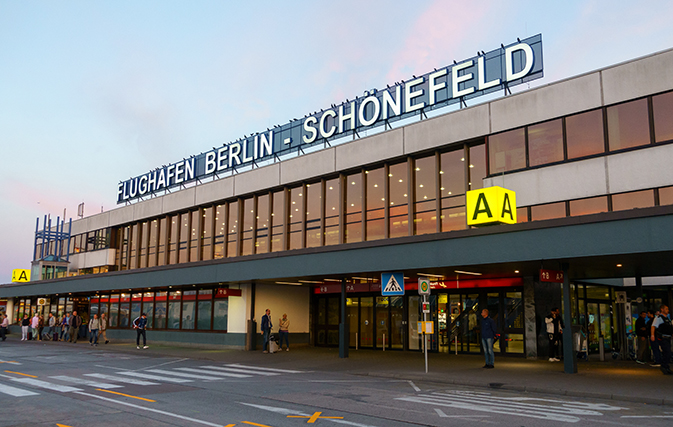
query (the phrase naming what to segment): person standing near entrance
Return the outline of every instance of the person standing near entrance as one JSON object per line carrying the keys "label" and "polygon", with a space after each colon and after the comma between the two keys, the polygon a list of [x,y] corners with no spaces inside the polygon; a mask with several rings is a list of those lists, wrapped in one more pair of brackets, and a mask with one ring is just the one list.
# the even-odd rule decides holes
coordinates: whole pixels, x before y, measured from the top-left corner
{"label": "person standing near entrance", "polygon": [[263,353],[268,353],[269,348],[269,341],[272,325],[270,314],[270,309],[266,309],[266,314],[262,317],[261,328],[263,335]]}
{"label": "person standing near entrance", "polygon": [[70,320],[70,324],[69,331],[70,337],[69,341],[72,343],[77,343],[78,336],[79,330],[82,324],[82,318],[78,315],[76,311],[73,311]]}
{"label": "person standing near entrance", "polygon": [[651,341],[657,341],[661,350],[661,357],[660,370],[666,375],[673,375],[673,371],[670,370],[671,348],[671,338],[673,335],[673,325],[670,318],[668,317],[669,309],[667,305],[660,305],[660,314],[653,320],[651,328]]}
{"label": "person standing near entrance", "polygon": [[107,338],[106,334],[107,324],[107,318],[106,313],[102,313],[99,322],[100,330],[99,328],[100,334],[100,339],[103,340],[104,344],[106,344],[110,341]]}
{"label": "person standing near entrance", "polygon": [[286,351],[289,351],[289,328],[290,322],[287,318],[287,314],[283,314],[282,319],[279,319],[279,327],[280,345],[280,349],[282,352],[283,342],[284,340],[286,344]]}
{"label": "person standing near entrance", "polygon": [[140,349],[140,337],[143,336],[143,348],[145,349],[149,348],[146,342],[146,336],[147,318],[146,313],[142,313],[140,317],[136,318],[133,322],[133,328],[137,330],[137,337],[136,341],[137,345],[137,349]]}
{"label": "person standing near entrance", "polygon": [[[650,344],[652,351],[652,356],[653,360],[650,366],[653,367],[660,367],[661,359],[661,351],[660,347],[659,342],[655,337],[650,337]],[[649,332],[654,321],[659,315],[659,311],[654,312],[649,309],[648,314],[649,321],[648,322],[648,330]]]}
{"label": "person standing near entrance", "polygon": [[65,313],[61,321],[61,327],[60,340],[65,341],[69,341],[69,335],[70,317],[68,313]]}
{"label": "person standing near entrance", "polygon": [[2,318],[2,322],[0,324],[0,338],[3,342],[4,341],[6,340],[6,336],[7,330],[9,326],[9,322],[8,318],[6,314],[2,314],[0,317]]}
{"label": "person standing near entrance", "polygon": [[488,309],[483,309],[481,313],[482,318],[481,323],[481,339],[485,357],[485,364],[484,368],[490,369],[494,368],[494,352],[493,347],[494,343],[494,339],[497,333],[495,321],[489,317],[489,313]]}
{"label": "person standing near entrance", "polygon": [[22,321],[21,319],[22,339],[20,340],[24,341],[28,339],[28,335],[31,322],[29,318],[28,319],[28,314],[24,314]]}
{"label": "person standing near entrance", "polygon": [[32,339],[34,340],[38,340],[39,336],[38,335],[39,324],[40,320],[38,315],[37,311],[31,321],[32,335]]}
{"label": "person standing near entrance", "polygon": [[48,320],[47,325],[48,326],[47,339],[48,341],[53,339],[53,337],[55,330],[56,323],[56,319],[53,314],[53,313],[50,312],[48,316]]}
{"label": "person standing near entrance", "polygon": [[93,318],[89,321],[88,328],[90,336],[89,342],[90,341],[90,346],[97,346],[98,340],[98,335],[100,324],[97,314],[94,314]]}
{"label": "person standing near entrance", "polygon": [[563,332],[564,324],[560,314],[560,310],[556,307],[554,307],[549,315],[545,319],[546,327],[549,340],[549,362],[560,362],[558,346]]}
{"label": "person standing near entrance", "polygon": [[635,324],[636,334],[638,338],[638,342],[637,355],[636,362],[640,364],[646,364],[647,352],[649,348],[649,333],[647,325],[648,321],[647,312],[643,310],[640,315]]}

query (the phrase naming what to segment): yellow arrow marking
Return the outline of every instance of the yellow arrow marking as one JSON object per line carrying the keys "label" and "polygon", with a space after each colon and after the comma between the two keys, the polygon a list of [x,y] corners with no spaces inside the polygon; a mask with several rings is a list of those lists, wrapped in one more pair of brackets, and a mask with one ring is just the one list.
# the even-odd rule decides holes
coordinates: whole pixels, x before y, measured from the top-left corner
{"label": "yellow arrow marking", "polygon": [[59,427],[70,427],[72,426],[68,426],[60,424],[57,423],[56,426]]}
{"label": "yellow arrow marking", "polygon": [[314,423],[318,419],[343,419],[343,417],[341,417],[321,416],[322,412],[316,412],[311,416],[294,416],[290,415],[286,417],[291,418],[308,418],[307,423]]}
{"label": "yellow arrow marking", "polygon": [[[244,421],[242,421],[242,423],[255,426],[262,427],[271,427],[269,426],[252,422]],[[236,425],[234,424],[230,424],[230,425],[224,427],[228,427]]]}
{"label": "yellow arrow marking", "polygon": [[150,402],[156,402],[155,400],[134,396],[118,392],[102,389],[96,389],[97,391],[101,391],[105,392],[119,395],[132,398]]}
{"label": "yellow arrow marking", "polygon": [[5,372],[15,374],[29,377],[34,378],[38,378],[37,376],[26,374],[18,372],[11,371],[7,370],[5,370]]}

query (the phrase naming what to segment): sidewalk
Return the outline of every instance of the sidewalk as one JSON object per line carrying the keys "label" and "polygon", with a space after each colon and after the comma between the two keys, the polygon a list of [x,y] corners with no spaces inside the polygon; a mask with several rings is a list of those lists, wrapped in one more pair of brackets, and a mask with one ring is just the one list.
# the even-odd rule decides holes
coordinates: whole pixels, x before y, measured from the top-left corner
{"label": "sidewalk", "polygon": [[[262,354],[262,350],[254,351],[201,349],[166,345],[152,345],[150,340],[150,349],[137,351],[134,345],[126,343],[99,345],[98,350],[115,351],[156,356],[210,360],[225,363],[238,363],[289,369],[335,372],[347,374],[434,383],[447,386],[451,384],[487,388],[570,396],[579,398],[584,397],[673,406],[673,377],[663,375],[659,369],[629,361],[618,360],[578,362],[578,374],[564,374],[562,362],[552,363],[547,361],[510,357],[496,357],[495,369],[483,369],[484,361],[483,356],[473,355],[429,354],[429,374],[424,373],[424,357],[422,353],[394,351],[350,350],[348,359],[338,359],[338,348],[293,347],[290,352],[282,352],[275,354]],[[88,348],[88,343],[81,343]]]}

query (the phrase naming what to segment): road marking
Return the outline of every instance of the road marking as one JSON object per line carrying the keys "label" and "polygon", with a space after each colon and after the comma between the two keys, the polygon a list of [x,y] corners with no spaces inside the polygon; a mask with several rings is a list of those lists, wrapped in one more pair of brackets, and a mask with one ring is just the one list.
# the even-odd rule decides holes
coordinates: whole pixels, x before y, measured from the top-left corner
{"label": "road marking", "polygon": [[163,363],[156,365],[151,366],[138,369],[137,368],[138,371],[145,370],[162,366],[170,364],[177,363],[184,361],[189,360],[189,358],[183,358],[181,359],[180,359]]}
{"label": "road marking", "polygon": [[148,370],[148,372],[157,373],[167,375],[171,375],[179,377],[191,378],[198,379],[212,380],[213,378],[209,376],[193,374],[178,372],[164,370],[156,369],[150,369],[152,370]]}
{"label": "road marking", "polygon": [[222,427],[222,425],[188,417],[181,415],[142,406],[101,396],[80,391],[75,393],[82,395],[106,401],[113,403],[151,412],[188,421],[213,427]]}
{"label": "road marking", "polygon": [[17,397],[21,397],[35,395],[39,395],[39,393],[18,388],[3,384],[0,384],[0,392],[12,396]]}
{"label": "road marking", "polygon": [[140,380],[129,378],[122,378],[111,375],[97,373],[85,374],[83,375],[87,376],[118,382],[136,385],[146,386],[153,385],[159,385],[159,383],[152,382]]}
{"label": "road marking", "polygon": [[77,378],[66,376],[51,376],[50,379],[54,379],[67,382],[85,385],[98,388],[123,388],[123,386],[119,385],[104,383],[85,379]]}
{"label": "road marking", "polygon": [[246,421],[242,421],[242,423],[255,426],[262,427],[271,427],[269,426],[252,422]]}
{"label": "road marking", "polygon": [[233,372],[245,374],[252,374],[266,376],[273,376],[280,375],[280,373],[268,372],[259,371],[255,372],[250,370],[243,369],[230,367],[208,366],[200,366],[199,368],[207,369],[220,370],[229,372]]}
{"label": "road marking", "polygon": [[153,380],[166,382],[183,383],[193,382],[193,380],[186,379],[180,378],[169,378],[137,372],[129,371],[127,372],[117,372],[117,374],[125,375],[143,378]]}
{"label": "road marking", "polygon": [[287,370],[283,369],[282,369],[251,366],[236,364],[227,364],[226,366],[237,368],[246,369],[252,370],[254,372],[255,370],[262,371],[276,372],[285,373],[303,373],[308,371]]}
{"label": "road marking", "polygon": [[[240,404],[284,415],[298,415],[306,417],[310,417],[311,415],[297,411],[285,408],[274,407],[254,404],[250,403],[238,402]],[[374,427],[369,425],[352,422],[340,419],[327,419],[326,421],[347,425],[358,427]]]}
{"label": "road marking", "polygon": [[673,418],[673,415],[655,415],[649,416],[643,415],[641,416],[621,416],[621,418]]}
{"label": "road marking", "polygon": [[191,372],[199,374],[204,374],[218,376],[238,378],[251,378],[253,375],[248,375],[235,373],[225,372],[212,371],[200,369],[190,368],[174,368],[181,371]]}
{"label": "road marking", "polygon": [[310,416],[288,415],[287,418],[308,418],[307,423],[315,423],[316,420],[321,419],[343,419],[343,417],[326,416],[322,416],[322,412],[315,412],[314,414]]}
{"label": "road marking", "polygon": [[10,364],[21,365],[21,363],[20,362],[12,361],[0,361],[0,363],[6,363]]}
{"label": "road marking", "polygon": [[408,381],[408,382],[416,392],[420,392],[422,390],[414,384],[413,381]]}
{"label": "road marking", "polygon": [[32,378],[38,378],[37,376],[26,374],[18,372],[6,370],[4,372],[10,373],[18,375],[20,375]]}
{"label": "road marking", "polygon": [[61,392],[71,392],[80,391],[82,390],[77,388],[68,386],[64,386],[43,381],[30,378],[13,378],[12,381],[18,382],[24,384],[31,385],[39,388],[43,388],[49,390]]}
{"label": "road marking", "polygon": [[153,400],[136,396],[126,394],[118,392],[107,390],[100,388],[98,389],[96,389],[96,390],[114,394],[132,398],[145,401],[151,402],[155,402],[157,401]]}
{"label": "road marking", "polygon": [[439,417],[446,418],[474,418],[478,417],[480,418],[487,417],[491,417],[488,415],[448,415],[441,410],[442,409],[434,408],[435,412],[437,413]]}
{"label": "road marking", "polygon": [[62,424],[58,424],[57,422],[56,426],[59,427],[70,427],[72,426],[67,426]]}

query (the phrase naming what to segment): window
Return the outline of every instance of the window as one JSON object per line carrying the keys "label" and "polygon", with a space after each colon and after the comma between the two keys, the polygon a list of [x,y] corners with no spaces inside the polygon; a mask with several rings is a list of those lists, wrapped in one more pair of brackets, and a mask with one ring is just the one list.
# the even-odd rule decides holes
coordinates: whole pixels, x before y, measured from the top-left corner
{"label": "window", "polygon": [[[466,225],[465,214],[465,179],[466,177],[464,151],[463,149],[453,151],[440,154],[440,171],[441,217],[441,232],[449,231],[461,229],[465,229]],[[481,178],[479,182],[481,185]]]}
{"label": "window", "polygon": [[167,292],[157,292],[155,298],[154,324],[155,329],[166,329]]}
{"label": "window", "polygon": [[131,321],[133,321],[141,315],[142,293],[134,293],[133,295],[132,293],[131,304]]}
{"label": "window", "polygon": [[652,97],[652,103],[654,123],[655,142],[661,142],[673,140],[673,92],[670,92]]}
{"label": "window", "polygon": [[153,267],[157,265],[157,243],[159,227],[159,223],[156,219],[149,222],[149,233],[148,256],[147,267]]}
{"label": "window", "polygon": [[[119,327],[124,328],[128,328],[130,325],[129,315],[130,313],[130,294],[126,294],[122,293],[120,298],[119,311]],[[66,308],[67,311],[72,311],[72,306]]]}
{"label": "window", "polygon": [[479,145],[471,146],[469,149],[469,160],[470,164],[468,169],[470,180],[468,184],[470,190],[480,189],[483,188],[483,180],[486,176],[486,147],[484,143]]}
{"label": "window", "polygon": [[436,157],[433,155],[415,160],[415,184],[414,229],[416,235],[434,233],[437,231],[436,192],[437,173],[436,162]]}
{"label": "window", "polygon": [[200,228],[202,217],[201,208],[191,212],[191,220],[190,225],[191,229],[191,233],[189,233],[190,244],[189,245],[190,251],[189,260],[190,262],[199,261],[199,237],[201,232]]}
{"label": "window", "polygon": [[249,255],[253,254],[254,242],[254,235],[255,213],[254,206],[255,202],[254,198],[248,198],[243,201],[243,219],[241,233],[241,255]]}
{"label": "window", "polygon": [[649,144],[650,142],[648,111],[646,99],[642,99],[612,106],[607,108],[608,136],[609,147],[611,151]]}
{"label": "window", "polygon": [[272,193],[272,217],[271,219],[272,223],[271,250],[274,252],[285,250],[286,247],[284,230],[287,212],[285,208],[285,191],[283,190]]}
{"label": "window", "polygon": [[145,313],[147,316],[147,328],[153,328],[154,322],[154,292],[145,292],[143,295],[143,304],[141,313]]}
{"label": "window", "polygon": [[531,221],[544,220],[565,217],[566,213],[565,202],[556,202],[558,203],[553,203],[535,206],[531,206]]}
{"label": "window", "polygon": [[169,297],[167,313],[167,325],[168,329],[180,329],[181,307],[181,291],[174,291],[169,293]]}
{"label": "window", "polygon": [[179,225],[180,233],[178,247],[178,263],[185,263],[189,261],[188,257],[189,255],[188,251],[188,247],[190,239],[191,230],[190,229],[190,213],[184,213],[180,215]]}
{"label": "window", "polygon": [[371,170],[365,172],[366,186],[366,204],[367,208],[366,217],[366,240],[374,240],[383,239],[385,235],[385,169],[382,167]]}
{"label": "window", "polygon": [[169,264],[177,264],[177,249],[178,235],[180,220],[180,215],[171,215],[170,219],[169,246]]}
{"label": "window", "polygon": [[348,243],[363,241],[362,230],[362,211],[363,207],[362,194],[362,174],[358,172],[347,176],[345,186],[346,200],[345,219],[346,217],[345,236],[345,242]]}
{"label": "window", "polygon": [[255,249],[255,253],[265,253],[269,252],[269,231],[270,227],[269,220],[269,201],[270,197],[269,194],[259,195],[257,199],[256,230]]}
{"label": "window", "polygon": [[165,260],[167,229],[168,219],[164,217],[159,220],[158,236],[158,258],[157,265],[162,266],[166,264],[166,258]]}
{"label": "window", "polygon": [[673,204],[673,186],[669,187],[659,188],[659,204],[660,206],[669,205]]}
{"label": "window", "polygon": [[325,182],[325,245],[330,245],[339,244],[339,230],[340,208],[340,184],[341,182],[339,178],[335,178]]}
{"label": "window", "polygon": [[220,331],[226,331],[228,324],[228,298],[224,297],[218,297],[216,292],[214,303],[213,314],[213,330]]}
{"label": "window", "polygon": [[[128,266],[129,269],[133,269],[137,268],[137,253],[139,233],[139,224],[134,224],[131,228],[131,233],[129,237],[130,243],[129,265]],[[82,238],[81,234],[79,237]]]}
{"label": "window", "polygon": [[568,159],[580,158],[605,152],[603,118],[603,110],[595,110],[571,116],[566,118],[566,138]]}
{"label": "window", "polygon": [[527,222],[529,221],[528,216],[528,208],[526,207],[519,207],[521,208],[517,208],[517,223],[522,223]]}
{"label": "window", "polygon": [[405,236],[409,235],[409,218],[408,205],[409,201],[408,190],[408,167],[406,162],[390,166],[388,175],[389,185],[389,198],[390,202],[389,209],[389,234],[390,238]]}
{"label": "window", "polygon": [[640,191],[617,194],[612,195],[612,203],[613,211],[627,210],[631,209],[651,207],[654,206],[654,194],[653,190],[644,190]]}
{"label": "window", "polygon": [[563,141],[562,120],[558,119],[528,127],[528,144],[529,166],[534,166],[557,162],[564,160],[563,147]]}
{"label": "window", "polygon": [[145,221],[139,226],[140,234],[138,237],[139,243],[139,268],[147,268],[148,248],[149,222],[150,221]]}
{"label": "window", "polygon": [[233,257],[238,256],[238,228],[239,208],[238,210],[239,202],[236,201],[228,203],[228,220],[227,229],[228,233],[227,240],[227,249],[226,253],[227,257]]}
{"label": "window", "polygon": [[225,217],[226,217],[226,205],[222,204],[215,207],[215,232],[214,249],[213,251],[214,255],[214,259],[223,258],[225,253],[225,238],[227,234],[227,229]]}
{"label": "window", "polygon": [[570,216],[578,216],[606,212],[608,211],[608,203],[607,196],[601,196],[597,197],[589,198],[577,200],[573,200],[569,202],[570,212]]}
{"label": "window", "polygon": [[490,174],[494,174],[514,170],[521,169],[526,167],[525,149],[525,142],[524,127],[510,131],[490,136],[488,140],[489,148],[489,162]]}
{"label": "window", "polygon": [[302,231],[305,211],[303,203],[304,203],[303,186],[301,187],[296,187],[289,190],[290,196],[289,228],[289,248],[290,250],[303,248],[303,244]]}
{"label": "window", "polygon": [[199,290],[198,295],[198,312],[197,329],[202,330],[211,330],[212,300],[212,289],[208,289],[206,290]]}
{"label": "window", "polygon": [[[119,294],[113,294],[110,298],[110,305],[109,312],[108,327],[115,327],[119,326]],[[59,307],[59,310],[62,314],[63,310]]]}
{"label": "window", "polygon": [[201,260],[209,260],[213,259],[213,246],[212,242],[213,238],[213,212],[214,208],[212,206],[204,209],[201,216],[202,219],[201,228],[202,241],[201,246]]}
{"label": "window", "polygon": [[182,320],[181,329],[186,330],[193,330],[195,325],[194,321],[195,317],[195,303],[197,291],[195,290],[183,291],[182,315],[181,318]]}
{"label": "window", "polygon": [[322,182],[311,183],[306,185],[306,193],[307,198],[306,203],[306,217],[305,221],[306,239],[306,247],[316,247],[321,246],[322,238]]}

